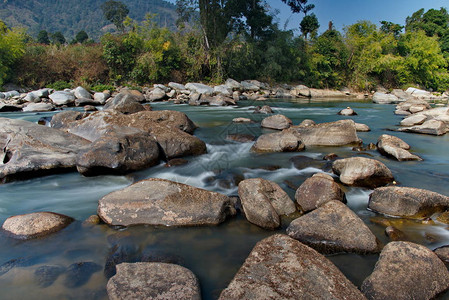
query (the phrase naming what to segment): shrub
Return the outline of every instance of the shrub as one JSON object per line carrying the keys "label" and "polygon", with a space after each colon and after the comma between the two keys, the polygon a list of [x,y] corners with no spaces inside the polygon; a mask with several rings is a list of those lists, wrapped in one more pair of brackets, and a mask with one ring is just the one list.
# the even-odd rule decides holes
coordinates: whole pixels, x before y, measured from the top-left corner
{"label": "shrub", "polygon": [[46,85],[47,88],[49,88],[60,91],[65,89],[69,89],[72,88],[72,85],[68,82],[60,80],[50,84]]}
{"label": "shrub", "polygon": [[104,92],[102,91],[108,90],[112,92],[115,91],[115,87],[113,85],[101,84],[97,84],[93,86],[90,89],[93,91],[100,92]]}

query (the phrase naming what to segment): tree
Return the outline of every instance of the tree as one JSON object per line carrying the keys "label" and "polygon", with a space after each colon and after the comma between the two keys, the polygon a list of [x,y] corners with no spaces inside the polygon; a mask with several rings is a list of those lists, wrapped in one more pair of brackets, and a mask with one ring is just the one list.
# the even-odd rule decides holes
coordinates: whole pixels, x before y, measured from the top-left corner
{"label": "tree", "polygon": [[37,42],[43,44],[50,44],[50,41],[49,36],[47,31],[43,30],[42,30],[38,33],[37,38]]}
{"label": "tree", "polygon": [[66,43],[66,40],[63,34],[59,31],[51,35],[52,41],[53,43],[58,45],[62,45]]}
{"label": "tree", "polygon": [[110,0],[105,2],[101,5],[101,8],[106,19],[114,24],[117,28],[123,32],[124,32],[124,27],[123,22],[127,16],[129,12],[129,10],[127,6],[123,3],[119,1]]}
{"label": "tree", "polygon": [[25,50],[24,36],[24,32],[18,29],[9,29],[4,22],[0,20],[0,86],[2,86],[5,80],[9,77],[11,72],[11,68],[20,57],[24,54]]}
{"label": "tree", "polygon": [[300,23],[300,29],[303,34],[305,39],[307,39],[308,34],[316,32],[320,26],[317,18],[315,14],[313,13],[310,15],[306,15],[302,20]]}
{"label": "tree", "polygon": [[87,33],[83,30],[82,30],[78,32],[75,37],[75,41],[82,44],[83,43],[89,39],[87,38],[89,38]]}
{"label": "tree", "polygon": [[406,31],[408,32],[424,30],[427,36],[435,36],[442,37],[449,28],[449,16],[448,11],[444,8],[440,8],[440,10],[430,9],[424,13],[424,9],[421,9],[414,13],[413,13],[411,17],[407,17],[406,22]]}
{"label": "tree", "polygon": [[316,6],[313,4],[307,4],[308,0],[282,0],[282,2],[283,2],[290,6],[291,9],[293,13],[304,13],[304,15],[307,15],[308,12],[312,10]]}
{"label": "tree", "polygon": [[402,30],[404,29],[404,26],[390,22],[386,21],[381,21],[382,27],[381,25],[380,30],[384,33],[389,34],[389,33],[393,34],[396,38],[399,38],[400,35]]}

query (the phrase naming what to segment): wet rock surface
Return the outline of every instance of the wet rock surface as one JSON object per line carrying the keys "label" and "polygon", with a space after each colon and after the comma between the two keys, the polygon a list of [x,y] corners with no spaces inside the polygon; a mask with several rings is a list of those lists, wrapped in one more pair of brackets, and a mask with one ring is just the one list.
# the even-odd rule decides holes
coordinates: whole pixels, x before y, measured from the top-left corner
{"label": "wet rock surface", "polygon": [[298,240],[322,253],[350,252],[359,253],[375,253],[380,251],[380,243],[376,237],[358,216],[342,202],[333,200],[325,204],[311,212],[294,220],[287,229],[287,234],[291,237]]}
{"label": "wet rock surface", "polygon": [[217,225],[225,220],[232,210],[229,198],[225,195],[162,179],[150,179],[138,182],[124,189],[108,194],[99,200],[98,214],[103,221],[110,225],[116,225],[127,226],[140,224],[174,226]]}
{"label": "wet rock surface", "polygon": [[408,151],[411,147],[409,145],[399,138],[394,136],[384,134],[379,137],[377,144],[377,148],[380,153],[385,156],[392,157],[399,161],[406,161],[415,160],[419,161],[423,159],[417,156],[412,154]]}
{"label": "wet rock surface", "polygon": [[421,219],[429,217],[435,213],[444,211],[449,208],[449,197],[428,190],[405,187],[392,187],[384,187],[375,189],[373,193],[370,196],[368,208],[376,212],[381,213],[386,215],[402,217]]}
{"label": "wet rock surface", "polygon": [[226,289],[222,292],[219,299],[223,300],[228,299],[347,299],[365,299],[360,292],[328,259],[309,247],[285,235],[278,234],[263,240],[256,244],[245,262]]}
{"label": "wet rock surface", "polygon": [[75,263],[69,266],[65,272],[64,285],[69,288],[76,288],[85,285],[89,280],[94,273],[98,272],[102,269],[101,266],[93,262],[78,262],[80,263]]}
{"label": "wet rock surface", "polygon": [[279,185],[273,182],[259,178],[247,179],[240,182],[238,186],[239,190],[239,194],[243,209],[248,220],[250,222],[266,229],[274,229],[280,226],[280,215],[287,215],[296,211],[295,205],[285,191],[283,191]]}
{"label": "wet rock surface", "polygon": [[261,127],[270,129],[281,130],[289,128],[292,124],[292,122],[290,119],[283,115],[274,115],[266,118],[262,120],[261,125]]}
{"label": "wet rock surface", "polygon": [[2,229],[7,235],[17,239],[30,239],[44,236],[54,232],[56,232],[64,228],[74,221],[73,218],[63,215],[50,212],[38,212],[10,217],[6,219],[2,226]]}
{"label": "wet rock surface", "polygon": [[304,144],[302,143],[300,134],[295,130],[291,128],[290,129],[286,129],[280,132],[265,134],[260,136],[256,141],[252,148],[252,151],[259,152],[296,152],[303,151],[305,148]]}
{"label": "wet rock surface", "polygon": [[382,163],[376,160],[362,157],[354,157],[352,158],[342,159],[334,161],[332,167],[335,174],[339,175],[340,181],[345,184],[351,186],[358,186],[372,188],[385,185],[392,182],[394,179],[390,170]]}
{"label": "wet rock surface", "polygon": [[432,299],[440,293],[449,288],[449,273],[444,264],[432,251],[423,246],[408,242],[391,242],[383,249],[373,272],[363,283],[361,290],[368,299]]}
{"label": "wet rock surface", "polygon": [[107,288],[109,299],[113,300],[130,299],[183,299],[200,300],[201,298],[199,283],[195,275],[189,270],[178,265],[161,263],[124,263],[117,266],[117,274],[108,281]]}
{"label": "wet rock surface", "polygon": [[41,287],[44,288],[51,286],[58,278],[59,276],[65,272],[66,268],[61,266],[53,266],[49,265],[51,266],[43,266],[39,267],[36,269],[34,274],[36,283]]}
{"label": "wet rock surface", "polygon": [[341,121],[305,126],[299,126],[294,129],[300,134],[301,138],[300,138],[306,147],[309,146],[340,146],[347,145],[360,142],[356,130],[355,122],[351,120],[341,120]]}

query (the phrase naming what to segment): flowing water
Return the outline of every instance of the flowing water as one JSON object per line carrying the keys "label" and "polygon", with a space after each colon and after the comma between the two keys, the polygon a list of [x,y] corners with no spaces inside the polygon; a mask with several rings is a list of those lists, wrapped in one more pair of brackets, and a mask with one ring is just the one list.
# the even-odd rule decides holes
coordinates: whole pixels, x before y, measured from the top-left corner
{"label": "flowing water", "polygon": [[[98,200],[106,194],[129,185],[136,181],[151,177],[168,179],[232,196],[237,194],[237,184],[242,179],[260,177],[277,182],[293,198],[296,189],[303,181],[317,172],[330,172],[329,168],[319,163],[296,169],[289,159],[300,154],[319,160],[328,153],[336,153],[341,157],[362,155],[380,160],[389,167],[400,185],[428,189],[449,196],[449,135],[439,137],[387,131],[398,125],[402,117],[394,116],[394,106],[373,104],[365,101],[312,101],[269,100],[263,103],[271,106],[276,113],[284,114],[297,124],[306,119],[312,119],[317,123],[334,121],[345,118],[369,125],[372,131],[358,134],[365,144],[374,143],[382,133],[397,135],[411,145],[412,152],[422,157],[423,162],[399,162],[380,156],[376,151],[354,152],[351,147],[312,147],[301,153],[254,154],[249,151],[253,143],[239,143],[226,140],[228,134],[244,133],[257,136],[273,131],[260,128],[260,123],[244,124],[232,124],[232,118],[247,117],[260,122],[266,115],[252,114],[254,106],[262,103],[243,101],[233,107],[196,107],[166,103],[151,104],[155,110],[169,109],[185,112],[200,128],[194,133],[207,143],[208,154],[189,158],[188,165],[166,168],[163,163],[152,168],[124,176],[104,176],[85,178],[77,173],[61,174],[0,185],[0,223],[10,216],[39,211],[51,211],[72,216],[76,221],[62,231],[40,239],[20,241],[0,236],[0,299],[107,299],[105,286],[111,269],[104,268],[110,254],[118,247],[130,260],[144,257],[181,264],[194,272],[199,279],[204,299],[216,299],[222,289],[226,287],[257,242],[277,232],[283,233],[291,220],[284,218],[281,230],[267,231],[249,223],[240,214],[217,227],[174,228],[139,226],[127,228],[112,228],[105,225],[87,226],[81,222],[96,212]],[[397,223],[397,227],[407,235],[408,240],[422,244],[432,249],[449,243],[448,226],[436,221],[432,226],[410,221]],[[359,286],[371,272],[378,257],[373,255],[338,254],[329,257],[352,282]],[[383,232],[385,228],[370,221],[376,214],[366,210],[370,190],[358,188],[345,188],[348,204],[367,224],[382,242],[389,242]],[[54,113],[2,113],[1,117],[20,118],[35,122]],[[359,115],[351,117],[338,116],[337,112],[350,105]],[[52,270],[41,275],[44,266],[53,266]],[[92,264],[76,264],[87,261]]]}

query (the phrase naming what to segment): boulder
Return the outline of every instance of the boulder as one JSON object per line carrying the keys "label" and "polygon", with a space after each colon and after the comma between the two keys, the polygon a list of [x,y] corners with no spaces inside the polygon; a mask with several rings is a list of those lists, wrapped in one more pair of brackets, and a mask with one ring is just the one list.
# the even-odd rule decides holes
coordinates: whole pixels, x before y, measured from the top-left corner
{"label": "boulder", "polygon": [[247,118],[239,117],[241,118],[234,118],[232,121],[235,123],[252,123],[253,121],[251,119]]}
{"label": "boulder", "polygon": [[409,145],[399,138],[394,136],[384,134],[379,137],[377,144],[377,148],[380,153],[385,156],[393,157],[399,161],[408,161],[415,160],[419,161],[423,160],[419,157],[410,153],[409,151],[410,147]]}
{"label": "boulder", "polygon": [[13,216],[6,219],[2,226],[2,229],[7,235],[17,239],[29,239],[41,237],[60,230],[64,228],[74,221],[73,218],[63,215],[51,212],[37,212],[23,215]]}
{"label": "boulder", "polygon": [[238,82],[235,80],[230,78],[226,80],[225,85],[230,89],[234,91],[237,91],[242,89],[242,85]]}
{"label": "boulder", "polygon": [[66,288],[78,288],[86,284],[94,273],[98,272],[102,269],[101,266],[93,262],[78,262],[70,265],[67,269],[65,273],[65,277],[63,283]]}
{"label": "boulder", "polygon": [[239,84],[241,84],[241,88],[243,91],[250,92],[256,92],[260,90],[260,86],[257,85],[248,81],[243,81]]}
{"label": "boulder", "polygon": [[294,203],[286,193],[279,185],[273,182],[259,178],[242,180],[238,186],[238,191],[242,206],[244,212],[248,221],[261,227],[267,229],[277,229],[281,224],[279,215],[287,215],[295,212],[296,210]]}
{"label": "boulder", "polygon": [[32,92],[34,95],[40,98],[48,98],[50,93],[50,89],[46,88],[42,88],[44,89],[40,89]]}
{"label": "boulder", "polygon": [[185,88],[193,92],[200,94],[208,95],[212,95],[214,93],[214,89],[211,87],[207,85],[199,83],[188,83],[184,86],[187,87]]}
{"label": "boulder", "polygon": [[109,98],[110,98],[110,94],[109,94],[102,92],[96,92],[98,93],[94,93],[93,99],[101,105],[104,105]]}
{"label": "boulder", "polygon": [[343,202],[346,202],[345,195],[340,186],[336,183],[332,177],[326,174],[321,173],[317,173],[310,178],[306,179],[302,185],[298,188],[295,195],[295,199],[299,207],[302,212],[308,212],[313,210],[321,206],[330,201],[335,200]]}
{"label": "boulder", "polygon": [[255,141],[256,137],[250,134],[229,134],[226,136],[226,140],[228,140],[238,142],[246,143]]}
{"label": "boulder", "polygon": [[111,100],[110,100],[105,104],[104,109],[107,110],[113,110],[126,114],[132,114],[137,112],[144,111],[145,109],[143,105],[139,103],[139,98],[136,96],[129,93],[119,93]]}
{"label": "boulder", "polygon": [[420,125],[424,123],[427,119],[427,116],[423,115],[412,115],[403,119],[400,123],[401,126],[409,126]]}
{"label": "boulder", "polygon": [[310,89],[306,86],[302,85],[298,85],[292,90],[294,95],[301,97],[305,97],[309,98],[311,95]]}
{"label": "boulder", "polygon": [[257,106],[254,111],[254,113],[258,113],[269,114],[273,113],[273,112],[270,106],[266,105],[265,105],[261,107]]}
{"label": "boulder", "polygon": [[371,131],[371,130],[368,125],[360,123],[355,123],[356,131],[359,132],[367,132]]}
{"label": "boulder", "polygon": [[281,130],[289,128],[292,124],[292,122],[290,119],[283,115],[277,114],[279,115],[276,115],[270,116],[262,120],[261,125],[261,127],[266,128],[272,129]]}
{"label": "boulder", "polygon": [[166,92],[163,89],[159,88],[155,88],[151,91],[150,96],[150,101],[160,101],[165,99],[166,98],[167,98]]}
{"label": "boulder", "polygon": [[232,96],[232,88],[230,88],[226,85],[219,85],[214,87],[214,93],[217,94],[221,94],[227,96]]}
{"label": "boulder", "polygon": [[341,97],[346,97],[346,93],[344,92],[334,90],[324,89],[315,89],[311,88],[310,91],[310,97],[313,98],[318,98]]}
{"label": "boulder", "polygon": [[128,226],[141,224],[171,226],[186,226],[209,225],[216,225],[224,221],[229,214],[233,211],[230,198],[225,195],[170,181],[161,179],[149,179],[136,183],[121,190],[110,193],[99,200],[98,213],[99,217],[106,223],[110,225]]}
{"label": "boulder", "polygon": [[393,94],[389,94],[381,92],[377,92],[375,93],[374,93],[372,101],[375,103],[380,104],[390,104],[399,102],[399,98]]}
{"label": "boulder", "polygon": [[334,122],[317,124],[318,125],[302,126],[298,126],[294,128],[301,135],[301,140],[305,146],[340,146],[352,144],[361,142],[357,135],[356,129],[355,122],[351,120],[342,120]]}
{"label": "boulder", "polygon": [[110,279],[107,284],[107,292],[110,300],[135,299],[169,299],[192,300],[201,300],[201,293],[199,283],[196,277],[190,270],[175,264],[159,263],[122,263],[117,266],[117,274]]}
{"label": "boulder", "polygon": [[335,174],[339,175],[340,181],[345,184],[351,186],[357,186],[370,188],[374,188],[391,183],[394,179],[390,170],[382,163],[376,160],[362,157],[351,157],[353,158],[340,159],[333,162],[332,169]]}
{"label": "boulder", "polygon": [[83,118],[84,118],[84,113],[76,111],[71,110],[67,110],[56,114],[51,118],[50,125],[52,128],[61,129],[67,128],[72,123]]}
{"label": "boulder", "polygon": [[302,121],[298,126],[299,127],[306,127],[316,125],[316,122],[312,120],[308,119],[306,119]]}
{"label": "boulder", "polygon": [[449,131],[449,130],[448,126],[444,122],[436,120],[427,120],[421,125],[419,125],[408,127],[399,128],[398,131],[403,132],[409,132],[416,133],[433,135],[437,135],[438,136],[443,135]]}
{"label": "boulder", "polygon": [[74,169],[76,154],[90,146],[90,142],[80,137],[56,129],[17,119],[0,118],[0,143],[2,151],[0,170],[0,182],[6,182],[15,179],[21,179],[46,175],[59,172]]}
{"label": "boulder", "polygon": [[295,129],[289,128],[291,129],[285,129],[280,132],[265,134],[260,136],[256,141],[251,150],[255,152],[297,152],[302,151],[306,148],[301,140],[301,136]]}
{"label": "boulder", "polygon": [[408,242],[391,242],[385,246],[380,255],[373,272],[363,283],[361,289],[368,299],[432,299],[439,294],[449,288],[449,273],[444,264],[432,251],[423,246]]}
{"label": "boulder", "polygon": [[146,100],[145,96],[138,90],[126,88],[124,88],[120,90],[120,94],[128,95],[133,97],[133,99],[141,103],[145,102]]}
{"label": "boulder", "polygon": [[102,103],[91,98],[77,98],[75,101],[75,106],[84,106],[89,105],[98,106],[104,104],[104,102]]}
{"label": "boulder", "polygon": [[94,176],[108,174],[124,174],[153,166],[159,162],[159,147],[150,134],[139,129],[131,127],[124,127],[117,131],[113,130],[105,133],[105,135],[93,142],[89,149],[82,151],[77,155],[76,164],[78,172],[85,176]]}
{"label": "boulder", "polygon": [[4,103],[0,103],[0,112],[12,112],[21,111],[22,109],[21,105],[17,105]]}
{"label": "boulder", "polygon": [[445,264],[449,264],[449,246],[446,245],[438,248],[434,250],[434,252]]}
{"label": "boulder", "polygon": [[22,109],[25,112],[38,112],[51,111],[55,109],[52,103],[46,103],[40,102],[42,103],[30,103]]}
{"label": "boulder", "polygon": [[287,234],[291,237],[298,240],[303,243],[308,245],[322,253],[327,253],[350,252],[363,254],[372,253],[376,253],[380,251],[380,243],[376,237],[359,217],[350,209],[346,205],[339,201],[332,200],[311,212],[292,221],[287,229]]}
{"label": "boulder", "polygon": [[33,92],[28,93],[26,96],[25,96],[23,100],[27,102],[29,102],[36,103],[41,101],[40,97],[39,97]]}
{"label": "boulder", "polygon": [[87,90],[80,86],[79,86],[74,90],[74,94],[77,99],[84,98],[88,99],[92,99],[92,95]]}
{"label": "boulder", "polygon": [[434,96],[430,92],[423,90],[411,87],[409,87],[405,92],[418,98],[423,99],[432,99]]}
{"label": "boulder", "polygon": [[346,108],[338,112],[338,115],[349,116],[353,116],[358,114],[351,108],[349,107]]}
{"label": "boulder", "polygon": [[74,104],[75,100],[75,96],[72,93],[63,91],[58,91],[49,95],[49,97],[53,102],[56,105],[60,105],[58,106],[65,105],[69,105]]}
{"label": "boulder", "polygon": [[319,299],[332,299],[359,300],[364,298],[360,291],[350,282],[332,262],[311,248],[285,235],[277,234],[258,242],[227,288],[221,294],[219,300],[242,299]]}
{"label": "boulder", "polygon": [[171,82],[167,85],[171,88],[175,90],[180,91],[187,90],[187,88],[182,84],[177,83],[173,82]]}
{"label": "boulder", "polygon": [[368,206],[370,210],[387,215],[392,216],[411,218],[420,219],[424,219],[429,217],[436,212],[441,212],[447,210],[449,207],[449,197],[428,190],[405,187],[399,187],[389,186],[375,189],[373,193],[371,194]]}
{"label": "boulder", "polygon": [[399,101],[405,101],[410,100],[415,98],[415,97],[408,93],[400,89],[393,89],[391,93],[393,95],[397,97]]}

